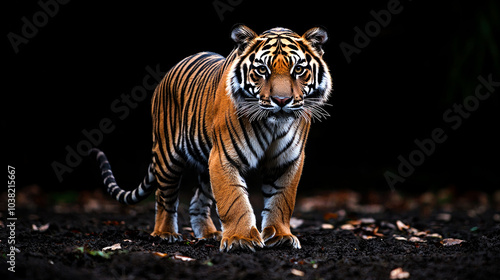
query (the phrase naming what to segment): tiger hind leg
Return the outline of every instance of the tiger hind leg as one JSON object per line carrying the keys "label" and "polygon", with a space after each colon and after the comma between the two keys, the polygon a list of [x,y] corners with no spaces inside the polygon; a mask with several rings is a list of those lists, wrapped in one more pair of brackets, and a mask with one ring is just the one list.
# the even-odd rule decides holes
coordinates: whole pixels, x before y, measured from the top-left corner
{"label": "tiger hind leg", "polygon": [[200,174],[198,178],[199,182],[199,186],[194,195],[191,201],[189,209],[190,221],[196,238],[203,239],[210,239],[221,240],[222,232],[217,230],[211,218],[211,208],[215,200],[213,196],[210,184],[210,179],[208,174]]}
{"label": "tiger hind leg", "polygon": [[155,224],[154,231],[150,234],[153,236],[158,236],[171,243],[178,241],[182,241],[183,239],[182,235],[178,233],[177,210],[179,203],[178,196],[182,171],[183,170],[176,170],[171,167],[163,169],[163,171],[156,170],[156,174],[158,186],[156,193],[156,203],[155,208],[156,212],[155,217]]}

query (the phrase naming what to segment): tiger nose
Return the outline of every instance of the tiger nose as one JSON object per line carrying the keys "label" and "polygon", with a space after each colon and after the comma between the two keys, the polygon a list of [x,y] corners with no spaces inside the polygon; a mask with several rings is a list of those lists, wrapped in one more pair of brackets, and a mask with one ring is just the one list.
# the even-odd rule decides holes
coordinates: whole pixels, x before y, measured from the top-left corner
{"label": "tiger nose", "polygon": [[291,101],[293,99],[290,97],[272,96],[271,98],[275,104],[276,103],[279,107],[283,107]]}

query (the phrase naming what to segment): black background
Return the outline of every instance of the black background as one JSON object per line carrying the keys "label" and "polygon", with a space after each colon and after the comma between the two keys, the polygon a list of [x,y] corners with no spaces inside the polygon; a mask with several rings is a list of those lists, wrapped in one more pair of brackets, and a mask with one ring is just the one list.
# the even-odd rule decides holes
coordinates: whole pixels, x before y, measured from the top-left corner
{"label": "black background", "polygon": [[122,121],[110,108],[112,102],[142,83],[148,66],[166,71],[182,58],[201,51],[213,51],[226,56],[234,48],[228,34],[235,23],[244,23],[258,33],[277,26],[287,27],[300,34],[319,24],[329,30],[330,41],[325,45],[325,60],[330,66],[335,89],[327,107],[332,117],[313,125],[306,150],[306,162],[300,189],[304,192],[323,189],[390,190],[383,173],[389,170],[397,174],[399,154],[406,158],[416,147],[413,140],[429,138],[433,129],[442,127],[448,137],[404,182],[394,185],[397,191],[420,192],[453,186],[460,190],[492,190],[500,186],[499,111],[498,90],[486,100],[455,131],[443,119],[443,113],[474,93],[480,75],[500,81],[498,41],[492,34],[500,34],[498,5],[491,1],[448,2],[438,1],[400,1],[403,8],[360,53],[351,55],[352,62],[348,63],[339,45],[343,42],[354,45],[355,26],[363,29],[373,18],[369,11],[386,9],[389,1],[281,2],[243,0],[230,11],[225,11],[222,22],[211,1],[199,2],[187,1],[112,1],[72,1],[59,7],[59,12],[15,53],[7,36],[9,32],[21,34],[24,16],[31,21],[34,14],[42,8],[34,1],[10,1],[12,6],[4,10],[7,29],[4,33],[5,61],[3,94],[6,114],[3,123],[7,164],[16,167],[18,187],[38,183],[44,190],[93,189],[102,187],[95,163],[86,158],[59,182],[50,164],[56,162],[66,164],[66,145],[75,148],[84,138],[82,130],[97,129],[102,118],[110,118],[115,126],[114,131],[105,135],[100,146],[108,155],[119,183],[125,188],[135,187],[144,176],[150,159],[151,135],[150,100],[153,91]]}

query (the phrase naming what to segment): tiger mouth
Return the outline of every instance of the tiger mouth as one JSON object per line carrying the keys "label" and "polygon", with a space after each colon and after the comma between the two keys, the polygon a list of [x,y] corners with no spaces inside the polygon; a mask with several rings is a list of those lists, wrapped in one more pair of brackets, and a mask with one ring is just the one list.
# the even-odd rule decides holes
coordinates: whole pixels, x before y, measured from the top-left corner
{"label": "tiger mouth", "polygon": [[271,110],[273,113],[282,112],[290,113],[295,110],[299,110],[303,108],[303,104],[304,104],[303,100],[293,100],[293,98],[289,97],[285,97],[273,96],[275,97],[270,97],[270,99],[259,99],[259,105],[262,109],[267,110]]}

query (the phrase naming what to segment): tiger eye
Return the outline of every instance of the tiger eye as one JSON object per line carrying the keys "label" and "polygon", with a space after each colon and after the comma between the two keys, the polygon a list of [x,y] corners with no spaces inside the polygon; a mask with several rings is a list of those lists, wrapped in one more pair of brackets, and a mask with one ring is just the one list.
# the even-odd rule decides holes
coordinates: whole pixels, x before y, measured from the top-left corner
{"label": "tiger eye", "polygon": [[295,65],[294,72],[296,74],[301,74],[303,72],[304,68],[302,66],[298,65],[296,67]]}
{"label": "tiger eye", "polygon": [[262,66],[257,67],[257,70],[259,74],[263,75],[267,74],[267,67],[263,66],[265,65],[260,65]]}

